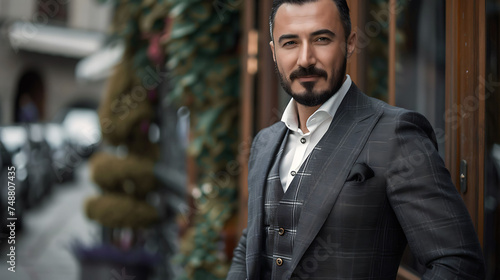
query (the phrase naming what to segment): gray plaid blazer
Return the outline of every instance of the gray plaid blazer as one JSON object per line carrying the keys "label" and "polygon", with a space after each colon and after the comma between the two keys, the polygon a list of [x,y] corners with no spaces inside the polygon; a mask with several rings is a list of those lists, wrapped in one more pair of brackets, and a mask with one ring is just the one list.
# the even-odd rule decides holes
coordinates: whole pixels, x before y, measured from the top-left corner
{"label": "gray plaid blazer", "polygon": [[[311,188],[309,197],[305,200],[298,224],[294,243],[291,264],[283,279],[395,279],[403,250],[407,244],[419,262],[427,268],[422,279],[484,279],[484,262],[480,245],[468,211],[452,182],[448,171],[438,153],[433,129],[426,119],[418,113],[390,106],[378,100],[366,96],[353,84],[339,108],[327,132],[321,141],[325,143],[310,161],[310,165],[315,167],[314,182],[307,187]],[[286,131],[285,125],[280,122],[261,131],[254,140],[249,161],[249,177],[248,224],[235,251],[227,280],[255,280],[259,278],[262,261],[264,204],[263,200],[267,175]]]}

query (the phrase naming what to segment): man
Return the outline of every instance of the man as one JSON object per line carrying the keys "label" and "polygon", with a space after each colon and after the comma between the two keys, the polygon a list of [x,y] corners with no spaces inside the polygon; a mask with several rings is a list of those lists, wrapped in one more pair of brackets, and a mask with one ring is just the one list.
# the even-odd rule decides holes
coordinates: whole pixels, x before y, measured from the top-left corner
{"label": "man", "polygon": [[426,119],[417,113],[393,107],[362,94],[346,73],[346,60],[355,50],[356,34],[351,31],[349,9],[345,0],[274,1],[270,23],[272,40],[270,44],[276,66],[283,88],[293,97],[285,111],[281,122],[261,131],[254,140],[249,161],[249,200],[248,225],[235,251],[232,265],[227,279],[395,279],[402,254],[407,244],[420,263],[427,268],[422,279],[483,279],[484,265],[481,249],[469,215],[437,151],[436,141],[432,128]]}

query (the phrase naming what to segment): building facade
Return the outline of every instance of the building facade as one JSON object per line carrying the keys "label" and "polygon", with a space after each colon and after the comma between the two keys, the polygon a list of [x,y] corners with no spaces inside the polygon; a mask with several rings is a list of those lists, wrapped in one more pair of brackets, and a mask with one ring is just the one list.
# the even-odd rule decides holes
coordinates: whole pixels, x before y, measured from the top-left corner
{"label": "building facade", "polygon": [[61,109],[76,102],[98,103],[104,87],[104,78],[96,81],[89,81],[78,79],[75,74],[75,70],[80,60],[100,50],[105,43],[106,36],[112,16],[113,8],[111,3],[101,4],[97,1],[77,0],[73,1],[61,0],[0,0],[0,105],[0,123],[6,124],[23,121],[20,110],[23,105],[32,104],[31,117],[38,121],[51,121]]}

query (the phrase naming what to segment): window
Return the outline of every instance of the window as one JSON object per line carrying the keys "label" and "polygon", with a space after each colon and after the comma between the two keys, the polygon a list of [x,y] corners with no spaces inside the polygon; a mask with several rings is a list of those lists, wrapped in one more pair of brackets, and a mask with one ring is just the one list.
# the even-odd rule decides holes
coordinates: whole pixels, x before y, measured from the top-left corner
{"label": "window", "polygon": [[37,0],[36,15],[36,21],[42,23],[48,23],[58,25],[66,25],[68,18],[68,6],[69,0]]}

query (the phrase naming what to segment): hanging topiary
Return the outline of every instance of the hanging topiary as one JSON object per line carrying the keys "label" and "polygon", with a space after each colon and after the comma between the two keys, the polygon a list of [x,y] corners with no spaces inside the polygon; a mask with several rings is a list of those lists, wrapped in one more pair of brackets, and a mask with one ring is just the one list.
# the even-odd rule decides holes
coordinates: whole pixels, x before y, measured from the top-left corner
{"label": "hanging topiary", "polygon": [[151,159],[138,156],[130,155],[125,158],[120,158],[110,154],[104,153],[98,153],[93,156],[90,161],[91,171],[93,181],[105,192],[120,193],[126,194],[132,197],[144,198],[150,192],[156,190],[157,183],[153,173],[154,163]]}
{"label": "hanging topiary", "polygon": [[107,194],[87,199],[87,204],[86,213],[88,217],[99,222],[102,225],[109,228],[130,228],[135,229],[147,227],[158,220],[158,215],[156,209],[147,203],[143,201],[135,199],[127,195],[119,194]]}
{"label": "hanging topiary", "polygon": [[112,154],[100,153],[94,155],[90,160],[91,176],[102,191],[102,195],[88,200],[85,207],[88,217],[109,228],[128,228],[133,229],[149,227],[159,220],[157,210],[145,201],[147,194],[155,190],[158,184],[153,173],[154,164],[158,158],[159,146],[149,141],[149,128],[155,117],[154,109],[157,104],[157,89],[163,78],[157,71],[164,62],[164,53],[159,40],[164,33],[168,6],[165,1],[137,0],[116,0],[112,27],[114,36],[124,41],[125,51],[121,61],[115,68],[109,80],[103,100],[99,108],[103,139],[110,145],[125,147],[126,155],[122,158]]}

